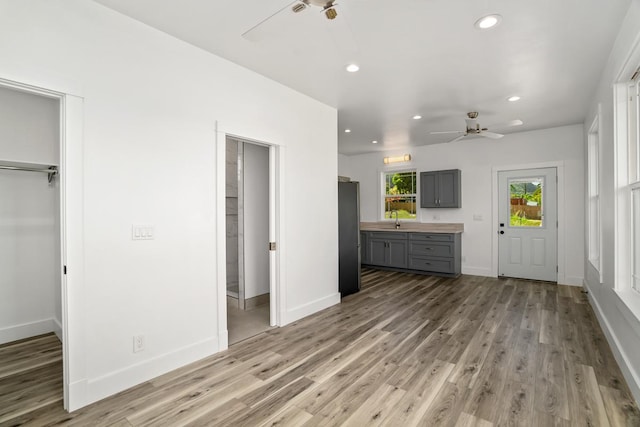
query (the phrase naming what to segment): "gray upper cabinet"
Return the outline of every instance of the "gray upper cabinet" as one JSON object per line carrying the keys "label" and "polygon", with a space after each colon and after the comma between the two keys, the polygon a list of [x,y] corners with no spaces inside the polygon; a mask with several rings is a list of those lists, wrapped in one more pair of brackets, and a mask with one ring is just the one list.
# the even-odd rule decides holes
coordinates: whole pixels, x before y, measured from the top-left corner
{"label": "gray upper cabinet", "polygon": [[435,171],[420,172],[420,206],[423,208],[461,208],[461,171],[458,169]]}

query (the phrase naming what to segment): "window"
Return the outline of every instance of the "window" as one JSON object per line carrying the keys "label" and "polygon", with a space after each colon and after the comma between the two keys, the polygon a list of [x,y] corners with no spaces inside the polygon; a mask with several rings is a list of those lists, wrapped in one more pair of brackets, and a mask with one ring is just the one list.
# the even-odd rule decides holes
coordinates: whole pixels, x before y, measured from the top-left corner
{"label": "window", "polygon": [[595,118],[589,131],[587,143],[588,144],[587,151],[588,197],[588,258],[590,262],[600,275],[600,281],[602,284],[601,251],[601,238],[599,172],[600,166],[599,162],[600,154],[599,119],[599,113]]}
{"label": "window", "polygon": [[411,220],[416,220],[416,170],[403,171],[383,172],[384,181],[383,186],[383,218],[388,219],[395,218],[397,214],[398,219]]}

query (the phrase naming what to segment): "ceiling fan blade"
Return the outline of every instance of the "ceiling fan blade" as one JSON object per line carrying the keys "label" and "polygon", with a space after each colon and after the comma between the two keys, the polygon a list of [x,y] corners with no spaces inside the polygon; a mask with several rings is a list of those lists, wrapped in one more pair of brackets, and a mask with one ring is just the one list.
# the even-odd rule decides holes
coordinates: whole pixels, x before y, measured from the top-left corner
{"label": "ceiling fan blade", "polygon": [[504,135],[492,132],[486,131],[481,131],[478,135],[492,139],[499,139],[503,137]]}
{"label": "ceiling fan blade", "polygon": [[466,133],[450,141],[447,142],[450,143],[456,142],[462,139],[468,135]]}
{"label": "ceiling fan blade", "polygon": [[347,4],[339,3],[335,3],[337,15],[335,19],[327,19],[323,16],[318,18],[322,20],[330,38],[331,38],[336,49],[341,53],[343,62],[347,62],[353,60],[355,55],[359,49],[351,27],[350,12]]}
{"label": "ceiling fan blade", "polygon": [[504,123],[497,124],[490,126],[488,126],[488,128],[493,129],[501,129],[509,127],[519,126],[523,125],[523,121],[518,119],[514,120],[512,120],[508,122]]}
{"label": "ceiling fan blade", "polygon": [[264,36],[260,30],[263,25],[272,20],[277,16],[291,8],[292,5],[300,2],[297,0],[288,3],[283,7],[276,11],[259,22],[255,25],[244,32],[241,36],[246,39],[250,41],[256,42],[261,40]]}
{"label": "ceiling fan blade", "polygon": [[430,132],[430,134],[461,134],[466,133],[463,131],[437,131],[433,132]]}

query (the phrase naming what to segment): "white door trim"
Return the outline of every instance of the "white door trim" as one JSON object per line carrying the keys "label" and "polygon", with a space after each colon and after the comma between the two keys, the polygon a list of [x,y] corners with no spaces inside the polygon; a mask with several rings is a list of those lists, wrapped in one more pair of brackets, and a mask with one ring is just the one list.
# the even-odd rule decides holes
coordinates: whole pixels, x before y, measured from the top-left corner
{"label": "white door trim", "polygon": [[66,410],[72,411],[85,405],[86,397],[86,373],[84,319],[84,252],[83,169],[83,98],[56,90],[18,82],[0,77],[0,86],[60,100],[60,138],[59,159],[60,199],[60,229],[61,263],[68,268],[66,275],[61,267],[61,300],[63,367],[63,405]]}
{"label": "white door trim", "polygon": [[269,227],[269,235],[270,241],[275,241],[277,249],[270,253],[270,320],[271,326],[282,326],[282,311],[285,307],[284,300],[285,295],[282,263],[284,247],[283,243],[284,223],[284,181],[283,177],[284,153],[283,146],[242,136],[242,132],[236,132],[223,126],[217,121],[216,126],[216,194],[215,198],[216,216],[216,267],[218,322],[218,338],[219,352],[228,348],[228,340],[226,290],[226,239],[220,236],[226,236],[225,163],[227,136],[244,141],[269,147],[269,211],[270,216]]}
{"label": "white door trim", "polygon": [[565,215],[564,161],[549,162],[496,166],[492,168],[492,258],[492,277],[498,277],[498,243],[499,222],[498,209],[499,198],[498,187],[498,172],[505,171],[546,168],[555,167],[557,170],[557,215],[558,220],[557,241],[557,255],[558,269],[557,284],[566,284],[566,272]]}

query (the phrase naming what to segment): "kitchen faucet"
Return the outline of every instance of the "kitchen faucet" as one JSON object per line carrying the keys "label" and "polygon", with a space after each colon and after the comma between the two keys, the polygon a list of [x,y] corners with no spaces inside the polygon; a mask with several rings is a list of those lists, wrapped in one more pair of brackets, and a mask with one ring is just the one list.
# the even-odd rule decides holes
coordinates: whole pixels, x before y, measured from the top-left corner
{"label": "kitchen faucet", "polygon": [[398,229],[400,228],[400,223],[398,217],[398,210],[393,210],[391,211],[392,217],[395,212],[395,228]]}

